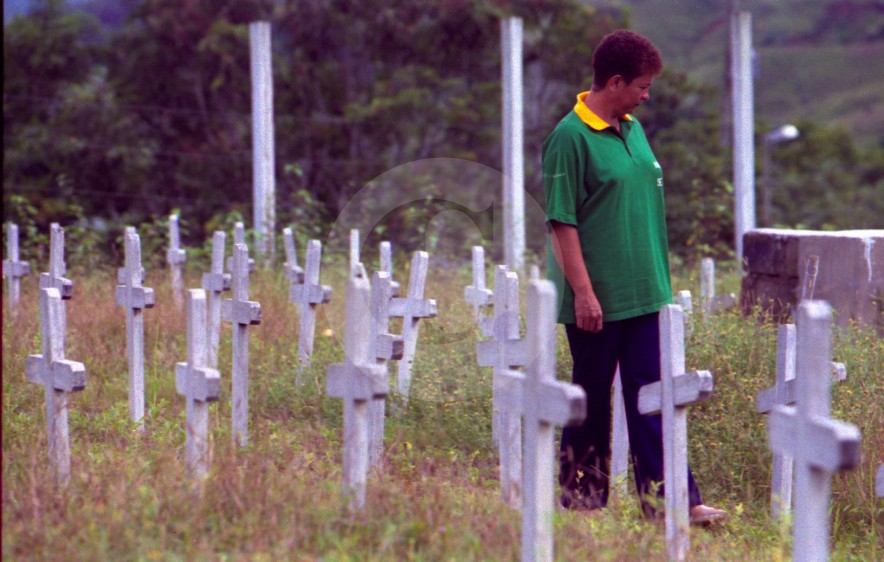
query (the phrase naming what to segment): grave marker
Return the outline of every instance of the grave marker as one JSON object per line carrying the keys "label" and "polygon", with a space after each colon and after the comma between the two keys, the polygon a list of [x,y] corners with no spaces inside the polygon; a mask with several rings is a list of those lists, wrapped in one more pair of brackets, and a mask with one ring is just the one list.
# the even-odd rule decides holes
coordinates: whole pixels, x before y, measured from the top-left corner
{"label": "grave marker", "polygon": [[388,394],[389,378],[385,369],[371,357],[371,338],[370,289],[368,280],[363,277],[349,276],[346,294],[346,316],[344,330],[345,362],[329,365],[326,388],[327,396],[344,399],[344,424],[343,483],[351,510],[363,510],[365,503],[365,492],[369,461],[369,402]]}
{"label": "grave marker", "polygon": [[693,318],[693,312],[692,295],[690,291],[686,290],[682,290],[677,293],[675,300],[675,304],[679,305],[684,312],[685,318],[685,334],[689,336],[692,332]]}
{"label": "grave marker", "polygon": [[530,283],[528,290],[527,325],[531,359],[528,364],[525,375],[515,371],[503,370],[495,387],[504,409],[520,413],[524,418],[525,433],[524,450],[524,502],[522,532],[522,561],[553,561],[553,527],[555,462],[557,457],[554,442],[555,427],[582,423],[586,415],[586,394],[580,386],[555,380],[555,353],[556,343],[555,310],[557,303],[554,285],[550,282],[535,280]]}
{"label": "grave marker", "polygon": [[223,320],[232,324],[233,332],[232,354],[233,358],[232,379],[232,410],[233,438],[242,448],[248,444],[248,368],[249,346],[248,337],[250,325],[258,325],[261,321],[261,305],[257,302],[248,300],[249,276],[249,266],[248,247],[243,244],[235,244],[233,254],[232,291],[232,299],[224,299],[222,307]]}
{"label": "grave marker", "polygon": [[130,419],[143,427],[144,407],[144,323],[143,310],[154,306],[155,302],[153,288],[142,287],[143,271],[141,264],[141,253],[140,238],[134,227],[125,227],[125,266],[117,276],[124,281],[116,289],[115,295],[117,304],[126,309],[127,351],[129,363],[129,401]]}
{"label": "grave marker", "polygon": [[390,315],[403,318],[402,325],[402,337],[404,341],[404,348],[402,357],[398,364],[397,389],[404,399],[408,398],[412,376],[412,370],[419,332],[419,323],[421,319],[436,317],[438,310],[436,300],[424,298],[424,294],[429,258],[427,252],[417,251],[413,256],[409,277],[408,296],[404,298],[397,297],[392,299],[390,306]]}
{"label": "grave marker", "polygon": [[[234,245],[239,244],[247,245],[244,223],[239,221],[234,224]],[[255,259],[249,258],[248,263],[249,272],[254,272],[256,268]],[[227,262],[227,268],[229,272],[233,273],[233,257],[231,256]]]}
{"label": "grave marker", "polygon": [[331,301],[332,289],[326,285],[320,285],[321,243],[317,240],[311,240],[308,244],[305,261],[305,269],[302,283],[292,283],[290,290],[290,301],[299,304],[300,316],[299,351],[299,367],[296,384],[300,385],[301,371],[310,366],[313,348],[316,317],[316,306]]}
{"label": "grave marker", "polygon": [[491,324],[485,322],[485,312],[492,302],[493,293],[485,287],[485,269],[484,250],[482,246],[474,246],[472,249],[472,276],[473,284],[465,288],[464,295],[467,303],[473,306],[476,323],[480,328],[482,337],[489,337],[492,335]]}
{"label": "grave marker", "polygon": [[716,296],[715,283],[715,261],[710,258],[703,258],[701,261],[701,301],[704,320],[708,319],[709,315],[718,311],[729,309],[736,305],[736,296],[732,293]]}
{"label": "grave marker", "polygon": [[291,228],[286,227],[283,231],[284,239],[284,244],[286,256],[285,271],[287,279],[294,284],[299,284],[303,283],[304,275],[304,271],[298,264],[296,248],[293,232]]}
{"label": "grave marker", "polygon": [[[62,325],[66,326],[66,305],[65,300],[70,300],[73,295],[73,281],[64,277],[66,270],[64,258],[64,229],[57,223],[51,223],[50,228],[50,250],[49,271],[40,274],[39,285],[41,289],[48,288],[54,288],[58,290],[62,301],[59,311],[60,321]],[[64,347],[65,332],[61,332],[62,348]]]}
{"label": "grave marker", "polygon": [[875,486],[875,493],[877,497],[884,497],[884,464],[879,465],[876,475]]}
{"label": "grave marker", "polygon": [[615,490],[621,497],[625,497],[626,491],[626,480],[629,463],[628,459],[629,441],[619,365],[618,363],[615,373],[613,384],[613,402],[611,447],[611,480],[614,484]]}
{"label": "grave marker", "polygon": [[832,472],[854,469],[860,462],[860,432],[854,425],[830,419],[831,349],[830,331],[832,322],[831,306],[821,301],[805,301],[799,305],[797,318],[796,357],[797,406],[776,406],[768,417],[768,442],[772,451],[791,456],[794,460],[795,484],[795,504],[793,524],[793,557],[795,561],[824,560],[828,558],[829,519],[828,514]]}
{"label": "grave marker", "polygon": [[351,229],[350,234],[350,266],[351,276],[358,275],[359,273],[359,264],[361,264],[360,255],[360,234],[358,229]]}
{"label": "grave marker", "polygon": [[[402,360],[405,344],[403,338],[389,333],[389,327],[391,302],[398,293],[398,285],[394,286],[390,276],[386,271],[379,271],[374,274],[371,290],[371,346],[370,355],[384,371],[385,376],[389,377],[387,360]],[[370,468],[380,468],[382,459],[385,417],[385,397],[377,397],[370,401],[370,435],[369,464]],[[359,277],[368,277],[361,263]]]}
{"label": "grave marker", "polygon": [[208,366],[212,368],[218,368],[218,350],[220,343],[220,334],[222,299],[223,292],[231,289],[231,274],[223,272],[226,235],[223,231],[215,231],[213,237],[211,265],[209,273],[204,273],[202,279],[202,288],[206,291],[208,298]]}
{"label": "grave marker", "polygon": [[639,412],[646,415],[662,414],[664,467],[665,503],[665,522],[668,556],[670,560],[684,560],[690,548],[689,523],[687,441],[687,406],[707,399],[711,396],[713,388],[713,376],[707,371],[685,372],[684,343],[684,319],[682,309],[676,305],[665,305],[660,312],[661,380],[644,386],[639,390],[638,405]]}
{"label": "grave marker", "polygon": [[167,261],[170,267],[171,281],[171,287],[175,304],[179,309],[183,307],[183,265],[186,259],[186,251],[180,248],[179,218],[177,214],[173,214],[169,216],[169,230],[170,246],[167,252]]}
{"label": "grave marker", "polygon": [[18,226],[12,223],[7,223],[7,259],[3,260],[3,275],[7,278],[10,312],[16,315],[20,298],[20,294],[21,278],[30,274],[30,266],[29,262],[20,260],[19,247],[19,235]]}
{"label": "grave marker", "polygon": [[208,349],[206,334],[207,317],[206,292],[201,289],[190,289],[186,296],[187,338],[187,362],[176,363],[176,392],[186,397],[186,463],[190,476],[197,479],[203,477],[208,470],[208,414],[209,403],[218,400],[220,395],[220,376],[217,370],[207,367]]}
{"label": "grave marker", "polygon": [[66,328],[61,316],[62,302],[60,292],[54,287],[40,289],[40,317],[42,333],[42,354],[28,356],[25,369],[28,381],[43,385],[45,394],[47,438],[50,461],[55,472],[57,484],[65,486],[70,480],[70,448],[68,426],[67,393],[84,390],[86,382],[86,372],[83,363],[66,360],[64,352],[64,335]]}

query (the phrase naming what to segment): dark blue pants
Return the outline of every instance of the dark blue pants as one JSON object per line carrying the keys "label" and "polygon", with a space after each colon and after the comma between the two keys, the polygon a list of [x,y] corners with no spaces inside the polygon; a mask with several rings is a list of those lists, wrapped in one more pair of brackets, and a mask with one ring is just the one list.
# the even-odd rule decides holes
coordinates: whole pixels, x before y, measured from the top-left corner
{"label": "dark blue pants", "polygon": [[[611,421],[611,389],[616,368],[619,363],[632,460],[637,490],[645,513],[652,514],[654,510],[643,498],[652,491],[652,483],[664,481],[661,415],[647,416],[639,413],[637,407],[639,388],[661,379],[658,312],[620,321],[605,322],[600,333],[592,333],[578,328],[573,324],[565,325],[573,362],[572,380],[586,391],[587,399],[587,417],[582,425],[563,429],[561,445],[559,481],[567,497],[578,498],[584,506],[594,508],[604,507],[608,500]],[[703,503],[689,467],[688,472],[689,502],[691,506]],[[663,496],[663,485],[658,488],[658,495]]]}

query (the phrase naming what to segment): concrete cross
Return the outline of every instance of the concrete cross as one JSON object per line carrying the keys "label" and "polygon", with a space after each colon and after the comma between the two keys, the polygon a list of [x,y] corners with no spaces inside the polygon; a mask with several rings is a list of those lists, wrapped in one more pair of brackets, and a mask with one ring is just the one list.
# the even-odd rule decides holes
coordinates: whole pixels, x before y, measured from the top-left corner
{"label": "concrete cross", "polygon": [[19,235],[18,226],[12,223],[7,223],[7,259],[3,260],[3,275],[7,278],[8,288],[8,293],[11,313],[16,315],[20,299],[20,294],[21,278],[30,274],[30,266],[29,262],[20,260],[19,247]]}
{"label": "concrete cross", "polygon": [[285,255],[286,253],[285,273],[290,282],[294,284],[299,284],[303,283],[304,275],[303,269],[299,266],[297,256],[295,241],[292,229],[288,227],[283,228]]}
{"label": "concrete cross", "polygon": [[[371,291],[371,348],[370,355],[389,377],[387,360],[402,360],[405,344],[402,337],[389,333],[390,311],[391,302],[398,294],[398,284],[393,283],[390,274],[385,271],[379,271],[374,273]],[[382,462],[386,397],[377,397],[370,402],[370,435],[369,464],[371,468],[381,468]],[[360,263],[360,276],[365,278],[366,274]]]}
{"label": "concrete cross", "polygon": [[349,242],[350,276],[358,275],[359,271],[358,267],[361,262],[360,257],[360,233],[358,229],[351,229]]}
{"label": "concrete cross", "polygon": [[709,258],[705,258],[701,260],[701,300],[704,319],[707,319],[709,315],[715,312],[732,308],[736,305],[736,296],[732,293],[724,295],[716,296],[715,285],[715,263],[713,259]]}
{"label": "concrete cross", "polygon": [[404,348],[402,357],[398,364],[397,383],[397,390],[407,402],[412,376],[412,370],[419,333],[419,323],[421,319],[436,317],[438,310],[436,300],[424,298],[429,257],[427,252],[418,251],[414,253],[409,274],[408,296],[404,298],[399,297],[393,298],[390,304],[390,315],[403,318],[402,325],[402,337],[404,341]]}
{"label": "concrete cross", "polygon": [[503,371],[496,389],[505,409],[520,413],[524,420],[525,435],[524,446],[522,553],[522,561],[552,562],[553,558],[553,515],[555,503],[554,495],[557,452],[555,448],[555,427],[582,423],[586,415],[586,394],[580,386],[557,381],[555,377],[556,363],[556,339],[555,314],[557,303],[555,288],[551,282],[536,280],[529,284],[527,302],[527,321],[530,356],[525,375],[512,371]]}
{"label": "concrete cross", "polygon": [[644,386],[639,390],[638,405],[639,412],[646,415],[657,415],[662,413],[665,497],[665,522],[668,556],[670,560],[684,560],[690,548],[689,528],[687,421],[686,407],[710,398],[713,388],[713,376],[707,371],[685,372],[684,341],[684,321],[682,309],[676,305],[665,305],[660,312],[661,380]]}
{"label": "concrete cross", "polygon": [[[64,258],[64,229],[57,223],[51,223],[50,228],[50,252],[49,271],[40,274],[39,285],[41,289],[53,287],[58,290],[62,301],[71,299],[73,295],[73,281],[64,277],[66,270]],[[62,302],[59,313],[61,324],[66,326],[66,304]],[[63,348],[65,335],[61,333]]]}
{"label": "concrete cross", "polygon": [[344,331],[345,362],[329,365],[326,388],[327,396],[344,399],[344,420],[343,485],[352,510],[364,509],[366,483],[369,466],[369,402],[377,398],[384,397],[389,391],[389,378],[385,368],[378,364],[371,354],[371,338],[370,289],[368,280],[364,277],[349,276],[346,294],[346,313]]}
{"label": "concrete cross", "polygon": [[494,340],[477,342],[477,353],[480,366],[493,366],[493,403],[492,434],[499,448],[501,491],[503,501],[512,507],[519,508],[522,502],[521,476],[522,472],[521,445],[521,421],[518,410],[512,410],[512,404],[520,403],[521,399],[512,395],[519,391],[519,381],[524,378],[521,373],[511,369],[528,365],[527,343],[530,339],[530,333],[525,339],[519,340],[519,331],[518,278],[515,273],[507,271],[506,266],[498,265],[495,271],[494,302]]}
{"label": "concrete cross", "polygon": [[814,561],[828,559],[829,517],[829,502],[832,472],[855,469],[860,460],[860,432],[854,425],[830,419],[831,349],[830,331],[832,322],[831,306],[822,301],[803,301],[798,308],[796,346],[796,375],[797,387],[796,406],[776,406],[768,417],[768,442],[772,451],[794,458],[795,490],[793,528],[793,558],[797,561]]}
{"label": "concrete cross", "polygon": [[243,244],[235,244],[233,253],[232,298],[224,300],[222,306],[222,320],[232,323],[233,333],[232,358],[232,416],[233,438],[242,448],[248,444],[248,387],[249,365],[249,346],[248,337],[250,325],[258,325],[261,321],[261,305],[257,302],[248,300],[249,278],[249,266],[248,247]]}
{"label": "concrete cross", "polygon": [[209,273],[204,273],[202,277],[202,288],[206,291],[208,298],[208,366],[212,368],[218,368],[218,350],[220,343],[220,334],[222,299],[223,292],[231,289],[231,274],[223,272],[225,250],[226,234],[222,231],[215,231],[213,236],[211,265]]}
{"label": "concrete cross", "polygon": [[627,490],[626,482],[629,463],[628,459],[629,441],[619,364],[618,363],[613,383],[613,400],[611,449],[611,480],[616,491],[621,497],[625,497]]}
{"label": "concrete cross", "polygon": [[187,335],[187,361],[176,363],[176,392],[186,398],[186,462],[189,474],[194,478],[202,478],[208,470],[208,424],[209,402],[218,401],[220,394],[220,376],[217,370],[207,367],[208,349],[206,334],[207,314],[206,292],[201,289],[192,289],[187,291],[186,299]]}
{"label": "concrete cross", "polygon": [[332,288],[326,285],[320,285],[321,243],[317,240],[311,240],[308,244],[306,253],[303,283],[292,283],[290,289],[290,301],[299,304],[300,313],[299,348],[299,367],[297,379],[300,385],[301,371],[310,366],[313,348],[316,318],[316,305],[327,303],[331,300]]}
{"label": "concrete cross", "polygon": [[179,309],[183,307],[183,265],[186,260],[186,251],[180,247],[179,217],[176,213],[169,216],[169,238],[170,244],[167,254],[167,262],[170,268],[171,282],[171,286],[174,302]]}
{"label": "concrete cross", "polygon": [[[776,367],[776,381],[774,386],[759,392],[756,401],[757,412],[768,415],[777,405],[787,406],[796,404],[797,389],[796,382],[796,328],[794,324],[785,324],[778,327]],[[780,520],[783,514],[790,512],[792,504],[793,472],[793,460],[789,456],[774,452],[773,457],[772,484],[771,489],[771,515],[776,520]],[[846,369],[843,363],[831,362],[831,373],[834,380],[843,381],[846,377]]]}
{"label": "concrete cross", "polygon": [[42,333],[42,354],[28,356],[25,369],[27,380],[44,386],[45,395],[47,437],[50,461],[55,472],[57,484],[64,486],[70,481],[70,450],[68,426],[67,393],[84,390],[86,382],[86,370],[82,363],[66,360],[64,352],[64,334],[66,327],[61,317],[62,301],[59,291],[54,287],[40,289],[40,317]]}
{"label": "concrete cross", "polygon": [[380,271],[384,271],[390,275],[391,279],[393,278],[393,270],[392,247],[390,241],[382,241],[379,246],[379,253]]}
{"label": "concrete cross", "polygon": [[[234,224],[234,245],[239,244],[247,245],[246,240],[246,236],[244,223],[239,221]],[[255,259],[249,258],[248,263],[249,272],[254,272],[256,268]],[[231,256],[227,262],[227,268],[229,272],[233,273],[233,257]]]}
{"label": "concrete cross", "polygon": [[117,286],[115,294],[117,304],[126,309],[127,351],[129,363],[129,393],[130,419],[141,424],[144,416],[144,323],[143,310],[154,306],[155,302],[153,288],[142,287],[143,271],[141,264],[141,253],[140,238],[134,227],[125,227],[125,266],[118,277],[122,277],[122,283]]}
{"label": "concrete cross", "polygon": [[[476,323],[480,328],[482,337],[491,337],[491,324],[485,322],[485,311],[492,303],[493,291],[486,289],[485,276],[485,269],[484,250],[482,246],[474,246],[472,249],[472,285],[466,287],[464,293],[467,303],[473,306]],[[489,329],[483,330],[486,324]]]}
{"label": "concrete cross", "polygon": [[679,305],[684,312],[685,320],[685,334],[689,336],[692,332],[693,318],[693,305],[691,292],[687,290],[683,290],[678,292],[675,298],[675,304]]}

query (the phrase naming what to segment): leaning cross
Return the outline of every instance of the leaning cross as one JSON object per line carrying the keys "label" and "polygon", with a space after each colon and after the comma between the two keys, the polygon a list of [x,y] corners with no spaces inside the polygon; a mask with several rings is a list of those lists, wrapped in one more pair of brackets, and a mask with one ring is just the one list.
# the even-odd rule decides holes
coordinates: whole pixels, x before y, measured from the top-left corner
{"label": "leaning cross", "polygon": [[[468,304],[473,306],[476,323],[481,329],[485,323],[485,311],[492,303],[492,292],[486,288],[485,279],[485,270],[484,249],[481,245],[472,247],[472,285],[466,287],[464,291],[464,296]],[[482,337],[490,337],[492,334],[483,332]]]}
{"label": "leaning cross", "polygon": [[350,498],[349,505],[352,510],[364,509],[366,483],[369,466],[369,402],[388,394],[389,382],[386,370],[371,357],[371,338],[370,289],[368,280],[363,277],[349,276],[346,294],[346,315],[344,331],[345,362],[329,365],[326,391],[329,396],[344,399],[344,425],[343,482],[346,495]]}
{"label": "leaning cross", "polygon": [[208,367],[217,368],[218,364],[218,349],[220,342],[220,333],[222,298],[223,292],[231,289],[231,274],[223,272],[226,235],[223,231],[215,231],[213,236],[211,264],[209,273],[204,273],[202,279],[202,288],[207,292],[208,298]]}
{"label": "leaning cross", "polygon": [[233,253],[232,292],[232,299],[224,299],[222,306],[222,318],[233,325],[232,409],[233,439],[243,448],[248,444],[248,372],[249,345],[248,341],[249,326],[261,323],[261,308],[258,302],[248,300],[249,276],[249,266],[248,247],[243,244],[235,244]]}
{"label": "leaning cross", "polygon": [[21,278],[30,274],[30,266],[29,262],[20,260],[19,247],[19,233],[17,225],[10,223],[7,226],[7,259],[3,261],[3,275],[8,279],[8,284],[10,307],[10,312],[16,315],[20,296]]}
{"label": "leaning cross", "polygon": [[511,392],[505,394],[510,398],[521,395],[521,401],[509,404],[510,408],[521,411],[525,429],[523,489],[522,560],[532,562],[551,562],[553,558],[554,462],[557,456],[554,446],[555,426],[565,426],[583,423],[586,415],[586,394],[580,386],[555,380],[556,360],[556,331],[555,324],[556,291],[552,282],[535,280],[529,284],[527,299],[527,322],[529,334],[530,357],[524,377],[517,373],[507,372],[500,379],[512,382]]}
{"label": "leaning cross", "polygon": [[169,234],[170,246],[167,252],[167,261],[170,267],[171,281],[171,285],[174,301],[179,310],[183,305],[183,265],[186,259],[186,251],[180,247],[179,215],[175,214],[169,215]]}
{"label": "leaning cross", "polygon": [[143,269],[141,265],[141,253],[140,238],[134,227],[127,227],[125,231],[125,266],[121,271],[122,283],[116,287],[116,303],[126,309],[127,345],[129,364],[129,392],[130,418],[141,425],[144,414],[144,323],[143,310],[154,306],[155,302],[153,288],[142,287]]}
{"label": "leaning cross", "polygon": [[662,414],[664,478],[665,492],[665,523],[668,555],[670,560],[684,560],[690,547],[689,524],[687,441],[687,406],[707,399],[711,396],[713,388],[713,376],[707,371],[685,372],[684,341],[684,319],[682,309],[676,305],[665,305],[660,312],[661,380],[641,387],[638,398],[638,411],[646,415]]}
{"label": "leaning cross", "polygon": [[424,299],[424,293],[429,259],[427,251],[416,251],[413,257],[409,277],[408,296],[404,298],[399,297],[393,298],[390,304],[390,315],[403,318],[402,328],[404,344],[403,356],[398,364],[397,387],[398,391],[407,402],[412,376],[412,371],[419,331],[419,320],[426,318],[434,318],[437,314],[437,302],[433,299]]}
{"label": "leaning cross", "polygon": [[[237,221],[234,225],[234,245],[239,244],[247,245],[246,240],[246,236],[244,224],[243,222]],[[256,270],[256,264],[253,258],[248,258],[248,266],[250,273]],[[231,256],[227,262],[227,267],[228,271],[233,272],[233,257]]]}
{"label": "leaning cross", "polygon": [[796,406],[776,406],[768,418],[768,440],[771,451],[793,457],[795,465],[795,505],[793,523],[793,551],[795,560],[826,560],[828,556],[829,520],[829,499],[831,488],[831,473],[854,469],[860,462],[860,432],[854,425],[830,419],[831,349],[830,331],[832,320],[831,306],[821,301],[804,301],[798,306],[796,375],[797,387]]}
{"label": "leaning cross", "polygon": [[40,289],[40,316],[42,332],[42,354],[28,356],[25,369],[27,380],[43,385],[45,393],[47,437],[50,461],[55,471],[57,484],[64,486],[70,481],[70,448],[68,426],[67,393],[84,390],[86,382],[86,372],[83,363],[65,360],[64,351],[64,334],[66,327],[61,317],[62,299],[58,290],[52,287]]}
{"label": "leaning cross", "polygon": [[317,305],[327,303],[331,300],[332,288],[326,285],[320,285],[321,243],[317,240],[311,240],[308,244],[306,254],[304,275],[301,283],[292,282],[290,290],[290,301],[299,304],[300,314],[299,355],[299,367],[297,379],[297,383],[300,384],[301,371],[305,368],[310,366],[314,339]]}
{"label": "leaning cross", "polygon": [[186,397],[186,460],[188,471],[193,478],[201,478],[208,470],[208,424],[209,402],[218,401],[220,394],[220,376],[217,370],[207,367],[208,349],[206,334],[207,309],[205,291],[201,289],[192,289],[187,291],[186,300],[187,334],[187,362],[176,364],[176,391]]}
{"label": "leaning cross", "polygon": [[[398,293],[398,284],[394,284],[389,274],[383,270],[374,273],[371,291],[371,344],[370,355],[384,371],[388,378],[388,360],[402,360],[405,344],[402,337],[389,333],[390,309],[391,302]],[[380,468],[382,460],[386,397],[379,397],[372,400],[369,407],[370,429],[369,464],[371,468]],[[360,275],[365,278],[366,274],[360,263]]]}
{"label": "leaning cross", "polygon": [[[58,290],[62,301],[71,299],[73,295],[73,281],[64,277],[66,270],[64,258],[64,230],[58,223],[52,223],[50,227],[50,250],[49,271],[40,274],[39,285],[41,289],[53,287]],[[66,326],[66,304],[62,302],[59,313],[61,324]],[[65,333],[61,333],[63,348],[64,344]]]}
{"label": "leaning cross", "polygon": [[298,263],[295,241],[292,229],[288,227],[283,229],[284,245],[286,257],[286,262],[284,266],[286,276],[292,284],[298,284],[303,283],[304,276],[304,272]]}

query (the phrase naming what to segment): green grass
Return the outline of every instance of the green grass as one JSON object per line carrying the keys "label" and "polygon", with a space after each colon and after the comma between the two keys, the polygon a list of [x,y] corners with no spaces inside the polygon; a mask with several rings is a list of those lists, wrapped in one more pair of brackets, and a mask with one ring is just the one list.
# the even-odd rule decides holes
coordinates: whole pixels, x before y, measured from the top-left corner
{"label": "green grass", "polygon": [[[469,272],[432,267],[426,294],[438,300],[440,316],[422,323],[410,403],[389,416],[386,428],[384,469],[370,477],[365,512],[350,514],[340,491],[342,402],[324,397],[325,366],[339,360],[345,265],[327,263],[322,278],[335,289],[333,301],[320,310],[313,364],[300,387],[295,385],[298,321],[281,273],[261,271],[253,276],[251,294],[264,310],[264,322],[251,330],[250,445],[241,451],[230,444],[230,329],[224,326],[221,350],[222,400],[211,406],[211,470],[196,490],[189,485],[184,466],[184,399],[174,389],[174,363],[185,359],[184,318],[172,305],[164,271],[149,272],[146,284],[156,289],[158,306],[146,312],[146,423],[142,434],[128,422],[124,313],[112,303],[113,276],[110,269],[85,276],[74,273],[76,295],[68,305],[68,357],[87,364],[87,389],[70,400],[72,478],[68,489],[55,489],[47,462],[42,389],[24,379],[25,356],[39,352],[35,278],[26,279],[21,315],[15,322],[7,312],[3,318],[3,559],[17,560],[518,560],[521,515],[500,503],[496,457],[491,442],[491,372],[475,367],[476,332],[462,294]],[[776,560],[789,558],[790,534],[767,517],[771,457],[765,443],[765,418],[755,413],[754,395],[774,382],[775,326],[729,311],[704,324],[697,318],[687,343],[688,369],[708,369],[716,376],[713,399],[689,411],[690,459],[705,499],[735,515],[728,524],[710,530],[692,529],[693,560]],[[872,496],[874,472],[884,458],[884,383],[880,378],[884,347],[876,335],[853,329],[835,338],[833,358],[847,363],[848,381],[833,387],[833,415],[860,426],[863,436],[863,460],[859,470],[833,477],[833,560],[874,560],[884,554],[884,505]],[[595,517],[559,511],[555,517],[556,554],[559,560],[660,560],[666,556],[663,526],[641,520],[633,493]],[[738,291],[739,279],[728,265],[719,266],[719,293]],[[695,272],[676,274],[673,286],[700,294]],[[567,378],[570,364],[562,331],[557,357],[560,377]],[[185,281],[196,287],[198,273],[192,270]],[[405,266],[396,275],[405,282]]]}

